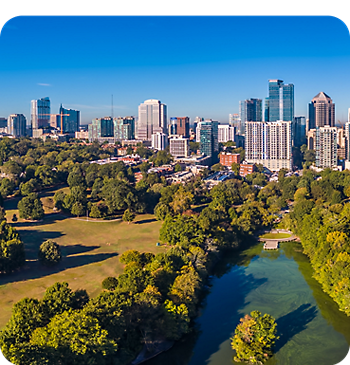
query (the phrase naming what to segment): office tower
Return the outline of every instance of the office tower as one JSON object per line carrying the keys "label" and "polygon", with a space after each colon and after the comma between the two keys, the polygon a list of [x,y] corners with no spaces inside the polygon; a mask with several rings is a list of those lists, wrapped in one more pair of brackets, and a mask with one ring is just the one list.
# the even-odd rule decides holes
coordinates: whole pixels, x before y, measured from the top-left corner
{"label": "office tower", "polygon": [[135,139],[135,118],[131,116],[126,116],[128,117],[122,117],[114,118],[113,123],[114,121],[114,136],[116,141],[128,140],[132,140]]}
{"label": "office tower", "polygon": [[8,123],[8,119],[3,117],[0,117],[0,128],[3,129],[1,128],[6,128]]}
{"label": "office tower", "polygon": [[335,125],[335,105],[332,100],[328,95],[323,92],[321,92],[315,96],[309,104],[309,129],[313,129],[317,127],[329,126],[334,127]]}
{"label": "office tower", "polygon": [[105,117],[103,118],[97,118],[93,120],[92,119],[92,123],[88,125],[89,139],[90,142],[96,141],[103,141],[106,136],[107,140],[114,138],[114,126],[112,117]]}
{"label": "office tower", "polygon": [[164,150],[168,145],[168,138],[167,134],[160,132],[155,132],[157,133],[153,133],[151,137],[152,145],[151,143],[152,148],[156,149],[157,150]]}
{"label": "office tower", "polygon": [[138,110],[138,119],[137,134],[137,138],[141,140],[151,140],[151,135],[158,132],[163,133],[167,133],[167,105],[163,104],[158,100],[153,99],[149,99],[139,105]]}
{"label": "office tower", "polygon": [[248,121],[262,121],[262,100],[260,99],[250,99],[248,100],[240,101],[239,104],[239,120],[240,118],[239,130],[238,134],[242,135],[243,133],[244,135],[245,122]]}
{"label": "office tower", "polygon": [[269,122],[269,98],[267,97],[265,98],[264,109],[264,118],[263,120],[267,122],[268,120]]}
{"label": "office tower", "polygon": [[303,116],[298,116],[300,117],[295,117],[294,120],[292,127],[293,137],[293,145],[296,147],[300,147],[304,144],[306,144],[306,118]]}
{"label": "office tower", "polygon": [[16,137],[21,137],[26,135],[26,117],[22,114],[13,114],[8,117],[7,124],[7,133],[12,135]]}
{"label": "office tower", "polygon": [[225,143],[229,141],[235,141],[235,127],[228,125],[220,125],[219,123],[218,128],[218,142],[221,143]]}
{"label": "office tower", "polygon": [[59,128],[61,132],[66,133],[75,134],[75,132],[79,131],[80,121],[80,111],[69,109],[63,108],[61,103],[61,105],[59,111],[60,116],[57,116],[57,128]]}
{"label": "office tower", "polygon": [[342,128],[337,128],[337,156],[338,160],[344,160],[346,159],[347,151],[347,143],[346,132],[345,128],[341,127]]}
{"label": "office tower", "polygon": [[197,129],[199,129],[200,143],[200,152],[205,155],[212,158],[212,163],[219,159],[217,155],[219,150],[218,137],[218,122],[207,119],[198,123]]}
{"label": "office tower", "polygon": [[189,155],[189,138],[187,138],[180,136],[174,136],[169,139],[170,150],[170,154],[174,157],[188,157]]}
{"label": "office tower", "polygon": [[294,84],[284,84],[282,80],[275,79],[273,80],[269,80],[269,95],[267,100],[265,100],[265,121],[271,121],[269,122],[280,121],[293,121],[294,117]]}
{"label": "office tower", "polygon": [[283,168],[290,170],[292,169],[292,122],[288,121],[277,121],[275,122],[246,122],[245,145],[245,158],[248,163],[258,163],[273,171],[277,171]]}
{"label": "office tower", "polygon": [[315,148],[316,154],[316,167],[323,168],[333,168],[337,166],[337,127],[326,126],[318,127],[316,129],[316,144]]}
{"label": "office tower", "polygon": [[182,136],[188,138],[189,136],[189,117],[171,117],[169,123],[169,135],[177,135]]}
{"label": "office tower", "polygon": [[45,97],[37,100],[32,100],[31,103],[31,123],[32,129],[36,129],[45,128],[49,127],[50,121],[50,116],[51,110],[50,105],[50,101],[49,97]]}

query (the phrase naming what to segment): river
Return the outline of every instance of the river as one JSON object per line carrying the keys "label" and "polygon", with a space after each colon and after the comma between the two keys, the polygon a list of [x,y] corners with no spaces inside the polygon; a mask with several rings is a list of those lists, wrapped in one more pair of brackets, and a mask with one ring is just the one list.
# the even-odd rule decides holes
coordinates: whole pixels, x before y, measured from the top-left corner
{"label": "river", "polygon": [[320,285],[312,276],[312,269],[307,258],[302,252],[301,244],[293,242],[284,242],[277,251],[264,251],[262,243],[257,243],[239,253],[233,252],[225,256],[216,267],[210,283],[209,293],[206,297],[199,316],[196,321],[195,330],[180,342],[176,343],[172,349],[145,363],[145,365],[232,365],[234,352],[230,346],[230,339],[240,318],[254,310],[271,314],[277,321],[277,328],[280,338],[276,343],[275,354],[265,365],[333,365],[341,361],[349,351],[350,339],[350,318],[338,310],[338,306],[328,295],[323,292]]}

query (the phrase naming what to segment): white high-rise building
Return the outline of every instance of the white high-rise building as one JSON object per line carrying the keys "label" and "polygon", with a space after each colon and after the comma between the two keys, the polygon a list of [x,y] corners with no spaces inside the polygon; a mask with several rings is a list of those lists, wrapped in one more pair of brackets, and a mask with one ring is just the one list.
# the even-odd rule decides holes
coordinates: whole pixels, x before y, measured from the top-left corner
{"label": "white high-rise building", "polygon": [[[346,160],[349,160],[350,162],[350,121],[348,121],[345,125],[345,130],[346,148]],[[350,110],[349,108],[349,112],[350,114]],[[349,116],[350,118],[350,115]]]}
{"label": "white high-rise building", "polygon": [[235,141],[235,127],[228,125],[220,125],[219,123],[218,128],[218,142],[220,143],[224,143],[230,141]]}
{"label": "white high-rise building", "polygon": [[252,163],[261,164],[269,169],[273,171],[277,171],[283,168],[290,170],[292,169],[292,122],[288,121],[277,121],[275,122],[246,122],[245,127],[245,158],[248,163]]}
{"label": "white high-rise building", "polygon": [[155,133],[154,132],[151,136],[151,145],[153,149],[160,150],[164,150],[168,145],[168,138],[167,134],[159,132]]}
{"label": "white high-rise building", "polygon": [[151,140],[154,133],[166,133],[167,129],[167,105],[163,104],[158,100],[150,99],[139,105],[138,110],[137,136],[137,139],[142,140]]}
{"label": "white high-rise building", "polygon": [[316,167],[323,168],[337,168],[337,128],[329,126],[324,126],[316,128],[316,149],[315,147],[316,153]]}
{"label": "white high-rise building", "polygon": [[189,139],[181,136],[175,136],[169,139],[170,150],[170,154],[174,157],[188,157],[189,155]]}
{"label": "white high-rise building", "polygon": [[16,137],[21,137],[26,135],[26,117],[22,114],[11,114],[8,118],[7,129],[7,133],[12,135]]}

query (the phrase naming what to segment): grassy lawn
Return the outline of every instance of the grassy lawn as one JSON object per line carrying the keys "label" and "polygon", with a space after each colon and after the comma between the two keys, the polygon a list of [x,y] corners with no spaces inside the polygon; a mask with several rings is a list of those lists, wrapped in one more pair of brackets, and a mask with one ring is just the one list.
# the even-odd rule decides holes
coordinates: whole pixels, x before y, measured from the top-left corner
{"label": "grassy lawn", "polygon": [[280,239],[287,238],[291,237],[291,234],[287,233],[268,233],[261,236],[260,237],[260,238],[271,239]]}
{"label": "grassy lawn", "polygon": [[[161,222],[155,220],[154,215],[138,215],[134,223],[129,224],[121,221],[107,221],[99,222],[82,219],[70,218],[58,213],[53,213],[51,208],[45,207],[46,215],[42,222],[30,222],[20,219],[13,225],[18,231],[25,245],[26,257],[27,261],[25,267],[19,271],[6,276],[0,276],[0,295],[1,301],[0,322],[0,329],[5,325],[11,315],[12,305],[24,297],[32,297],[40,299],[47,287],[58,281],[67,281],[72,289],[86,289],[91,297],[95,296],[102,291],[101,282],[108,276],[118,276],[124,269],[117,256],[129,249],[156,253],[165,251],[163,246],[157,247],[156,243],[158,239]],[[63,258],[60,264],[53,268],[44,268],[36,261],[38,249],[41,243],[48,239],[54,239],[61,247]],[[14,212],[20,217],[16,208],[18,200],[10,200],[4,203],[9,223]]]}

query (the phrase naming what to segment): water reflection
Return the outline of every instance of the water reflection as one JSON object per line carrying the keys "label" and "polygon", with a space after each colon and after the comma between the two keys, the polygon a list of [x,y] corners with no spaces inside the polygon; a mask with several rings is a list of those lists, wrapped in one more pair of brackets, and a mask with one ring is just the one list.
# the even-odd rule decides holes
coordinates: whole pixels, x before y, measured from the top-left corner
{"label": "water reflection", "polygon": [[240,318],[252,310],[259,310],[263,313],[269,313],[276,318],[280,338],[276,344],[276,355],[268,361],[265,365],[301,365],[308,364],[331,365],[341,361],[348,351],[350,319],[338,310],[336,304],[322,291],[320,286],[312,277],[312,270],[307,259],[301,252],[301,246],[294,243],[284,243],[278,251],[263,251],[261,242],[250,246],[242,252],[227,253],[216,267],[210,291],[204,303],[200,316],[196,321],[196,326],[193,332],[167,352],[149,361],[145,365],[232,365],[233,352],[230,347],[230,339]]}

